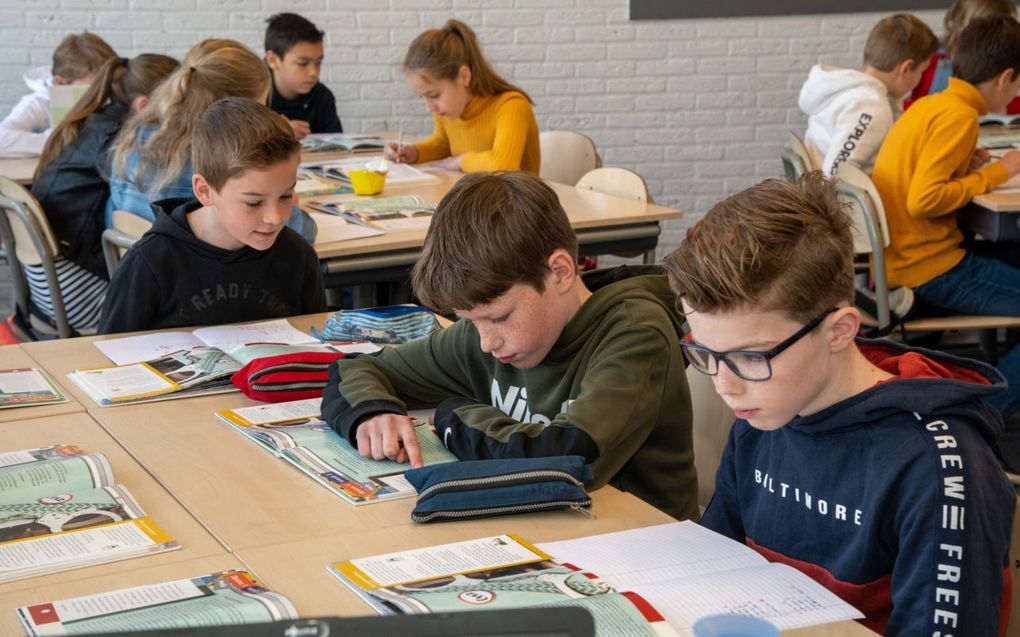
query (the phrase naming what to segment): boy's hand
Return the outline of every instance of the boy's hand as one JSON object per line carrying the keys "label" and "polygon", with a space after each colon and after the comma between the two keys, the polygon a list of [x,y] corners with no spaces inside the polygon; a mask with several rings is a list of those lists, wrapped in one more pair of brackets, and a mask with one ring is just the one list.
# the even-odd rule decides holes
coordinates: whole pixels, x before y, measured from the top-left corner
{"label": "boy's hand", "polygon": [[384,157],[389,161],[396,163],[415,163],[418,158],[418,150],[412,145],[400,145],[396,142],[389,142],[384,149]]}
{"label": "boy's hand", "polygon": [[999,161],[1006,169],[1010,177],[1020,174],[1020,150],[1011,150],[1002,156]]}
{"label": "boy's hand", "polygon": [[969,172],[972,172],[977,170],[988,163],[991,159],[990,153],[987,149],[981,148],[977,148],[973,154],[970,161]]}
{"label": "boy's hand", "polygon": [[410,417],[396,414],[379,414],[361,422],[357,429],[356,438],[359,454],[365,457],[371,457],[378,460],[389,459],[401,463],[409,461],[413,469],[423,466],[420,448],[415,433],[413,421]]}
{"label": "boy's hand", "polygon": [[311,132],[309,123],[301,120],[288,120],[289,123],[296,137],[299,139],[306,137]]}

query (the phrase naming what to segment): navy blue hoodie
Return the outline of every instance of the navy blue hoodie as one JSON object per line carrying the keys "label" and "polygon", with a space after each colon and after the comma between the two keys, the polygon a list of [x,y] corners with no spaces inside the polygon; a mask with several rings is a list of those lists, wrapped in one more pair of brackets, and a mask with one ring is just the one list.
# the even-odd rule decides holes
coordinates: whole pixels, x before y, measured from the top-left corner
{"label": "navy blue hoodie", "polygon": [[734,425],[717,474],[716,492],[701,521],[704,526],[746,543],[771,561],[788,563],[809,575],[867,615],[862,623],[883,635],[991,637],[998,634],[1008,615],[1008,549],[1016,497],[992,453],[992,444],[1004,428],[999,413],[980,400],[1003,390],[1004,378],[985,363],[887,342],[859,340],[861,351],[873,363],[896,377],[810,416],[797,417],[779,430],[761,432],[740,419]]}

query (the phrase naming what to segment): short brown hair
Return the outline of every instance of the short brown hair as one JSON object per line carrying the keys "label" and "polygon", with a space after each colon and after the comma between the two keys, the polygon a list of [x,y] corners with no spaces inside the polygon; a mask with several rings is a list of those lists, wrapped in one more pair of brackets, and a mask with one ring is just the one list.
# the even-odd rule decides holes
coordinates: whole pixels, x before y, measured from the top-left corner
{"label": "short brown hair", "polygon": [[953,61],[953,75],[971,84],[975,85],[996,77],[1009,68],[1013,70],[1012,80],[1020,71],[1020,24],[1013,17],[999,16],[975,18],[963,30],[957,39]]}
{"label": "short brown hair", "polygon": [[212,188],[219,191],[228,180],[234,178],[251,169],[264,169],[297,156],[300,152],[300,145],[284,118],[267,107],[249,98],[229,97],[216,102],[200,117],[195,129],[191,152],[194,171],[202,175]]}
{"label": "short brown hair", "polygon": [[555,192],[537,176],[522,172],[476,173],[464,176],[443,198],[438,205],[426,237],[420,258],[412,270],[411,280],[414,293],[424,305],[444,314],[490,302],[518,283],[529,284],[541,293],[549,271],[548,258],[557,248],[567,251],[575,264],[577,256],[576,236]]}
{"label": "short brown hair", "polygon": [[892,71],[905,60],[913,60],[913,69],[930,59],[939,47],[939,40],[929,26],[915,16],[907,14],[895,14],[879,21],[870,32],[864,48],[864,64],[884,72]]}
{"label": "short brown hair", "polygon": [[663,261],[671,284],[680,302],[699,312],[725,312],[737,310],[776,311],[797,322],[808,322],[827,308],[853,298],[852,258],[853,250],[849,216],[836,196],[835,183],[824,178],[820,171],[812,171],[793,183],[776,179],[769,179],[719,202],[688,232],[681,246]]}
{"label": "short brown hair", "polygon": [[52,75],[58,75],[68,82],[73,82],[97,72],[107,60],[117,57],[116,52],[108,43],[96,34],[87,32],[65,36],[53,52],[51,71]]}

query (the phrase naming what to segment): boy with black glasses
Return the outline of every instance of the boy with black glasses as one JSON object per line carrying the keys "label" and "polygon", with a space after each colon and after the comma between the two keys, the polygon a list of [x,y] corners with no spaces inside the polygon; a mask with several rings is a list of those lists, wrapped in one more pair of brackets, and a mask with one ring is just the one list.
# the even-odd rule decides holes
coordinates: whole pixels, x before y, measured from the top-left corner
{"label": "boy with black glasses", "polygon": [[718,203],[664,262],[690,327],[682,345],[695,369],[712,376],[716,389],[737,416],[716,477],[716,492],[702,519],[705,526],[750,545],[770,560],[786,563],[811,576],[866,614],[861,623],[884,635],[997,635],[1010,601],[1004,590],[1015,497],[990,447],[1003,428],[1000,416],[982,399],[1003,390],[1003,376],[986,364],[889,342],[856,339],[861,316],[852,305],[852,244],[848,217],[835,196],[833,185],[815,171],[794,184],[771,179]]}

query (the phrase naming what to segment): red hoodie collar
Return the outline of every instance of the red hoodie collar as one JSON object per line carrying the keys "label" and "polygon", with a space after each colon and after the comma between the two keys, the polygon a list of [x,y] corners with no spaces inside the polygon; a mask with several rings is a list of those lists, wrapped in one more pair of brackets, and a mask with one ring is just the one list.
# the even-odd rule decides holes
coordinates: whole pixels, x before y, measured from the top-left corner
{"label": "red hoodie collar", "polygon": [[953,379],[990,386],[990,380],[979,372],[962,365],[951,363],[941,363],[931,359],[916,351],[899,352],[878,344],[860,344],[860,350],[867,360],[887,373],[893,374],[894,378],[888,379],[884,382],[901,379]]}

